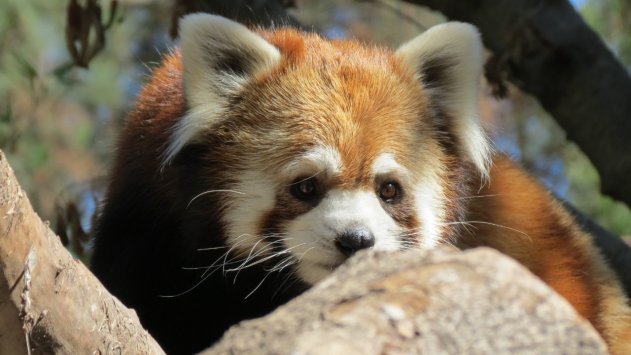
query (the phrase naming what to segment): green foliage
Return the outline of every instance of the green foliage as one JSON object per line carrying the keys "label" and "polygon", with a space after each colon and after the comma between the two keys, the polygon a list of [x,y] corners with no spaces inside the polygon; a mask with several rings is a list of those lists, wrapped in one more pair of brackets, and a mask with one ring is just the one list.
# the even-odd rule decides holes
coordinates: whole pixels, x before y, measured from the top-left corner
{"label": "green foliage", "polygon": [[11,130],[12,124],[12,115],[11,106],[8,102],[4,111],[0,115],[0,146],[8,147],[11,143],[12,129]]}
{"label": "green foliage", "polygon": [[599,193],[600,179],[598,173],[585,156],[575,144],[571,143],[566,146],[563,151],[565,159],[568,162],[566,168],[567,179],[572,182],[570,191],[568,195],[571,201],[582,211],[591,216],[601,224],[611,231],[619,235],[627,235],[631,234],[631,212],[627,206]]}
{"label": "green foliage", "polygon": [[[54,219],[55,205],[67,187],[93,180],[104,174],[120,123],[133,98],[133,89],[143,81],[145,69],[140,61],[147,58],[144,52],[130,50],[138,47],[138,41],[145,41],[157,23],[147,12],[156,10],[146,5],[124,9],[126,17],[133,21],[116,21],[108,33],[106,47],[90,64],[89,71],[73,66],[65,44],[66,1],[28,0],[8,0],[0,2],[0,147],[6,154],[35,207],[44,219]],[[146,46],[152,60],[158,55],[153,46]],[[101,1],[106,11],[109,1]]]}
{"label": "green foliage", "polygon": [[631,2],[628,0],[589,0],[581,10],[581,13],[586,21],[609,45],[621,61],[627,65],[631,64]]}

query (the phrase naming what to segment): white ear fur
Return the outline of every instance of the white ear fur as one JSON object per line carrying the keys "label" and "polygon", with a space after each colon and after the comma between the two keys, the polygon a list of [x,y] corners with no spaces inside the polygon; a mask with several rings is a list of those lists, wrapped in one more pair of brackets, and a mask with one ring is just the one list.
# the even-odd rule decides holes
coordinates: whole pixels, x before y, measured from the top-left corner
{"label": "white ear fur", "polygon": [[491,148],[479,117],[479,84],[483,63],[483,47],[479,33],[475,27],[468,24],[456,22],[451,22],[435,26],[400,47],[396,52],[396,57],[415,72],[418,79],[429,94],[432,104],[445,112],[451,120],[447,124],[463,146],[462,152],[480,171],[484,177],[488,177],[490,161]]}
{"label": "white ear fur", "polygon": [[239,91],[255,74],[272,68],[280,62],[281,56],[279,50],[261,37],[240,24],[220,16],[199,13],[188,15],[180,20],[181,49],[184,71],[184,89],[189,111],[175,126],[163,159],[163,164],[168,164],[185,145],[196,139],[199,135],[221,119],[228,104],[228,98]]}

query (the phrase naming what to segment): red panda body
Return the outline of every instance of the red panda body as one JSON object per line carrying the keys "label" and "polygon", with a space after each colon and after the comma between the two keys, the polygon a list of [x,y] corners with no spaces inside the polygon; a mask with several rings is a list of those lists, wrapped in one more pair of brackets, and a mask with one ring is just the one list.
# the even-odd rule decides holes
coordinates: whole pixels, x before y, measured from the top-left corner
{"label": "red panda body", "polygon": [[619,285],[589,240],[551,195],[502,155],[493,154],[477,116],[478,86],[482,63],[482,47],[476,31],[470,25],[451,23],[433,28],[394,52],[349,41],[331,41],[289,29],[256,32],[217,16],[191,15],[182,22],[182,49],[167,58],[145,87],[121,134],[118,153],[96,232],[93,270],[103,283],[127,305],[136,309],[142,322],[169,353],[191,353],[211,344],[232,324],[267,313],[319,281],[358,249],[402,250],[450,244],[465,248],[486,244],[514,257],[566,298],[603,336],[614,353],[623,353],[631,349],[631,313]]}

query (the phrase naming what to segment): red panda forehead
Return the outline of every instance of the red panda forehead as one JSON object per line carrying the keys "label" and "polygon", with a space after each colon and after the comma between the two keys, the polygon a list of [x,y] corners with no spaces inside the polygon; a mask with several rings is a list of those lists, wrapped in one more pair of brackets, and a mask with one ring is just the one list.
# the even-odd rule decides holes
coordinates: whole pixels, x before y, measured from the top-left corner
{"label": "red panda forehead", "polygon": [[272,76],[246,91],[238,115],[245,118],[245,129],[252,128],[253,134],[266,135],[263,139],[276,146],[293,150],[305,147],[318,146],[331,147],[338,151],[346,166],[357,165],[353,170],[359,169],[358,161],[365,167],[366,161],[386,151],[400,156],[412,149],[418,139],[417,135],[424,130],[422,126],[429,125],[422,103],[424,102],[419,90],[386,70],[348,65],[337,65],[324,68],[299,65]]}
{"label": "red panda forehead", "polygon": [[260,30],[261,36],[280,50],[284,60],[281,66],[302,65],[312,66],[324,63],[337,63],[355,66],[380,66],[401,71],[397,65],[398,61],[394,59],[394,52],[390,48],[364,44],[353,40],[328,40],[315,33],[301,32],[291,28],[283,28],[272,31]]}
{"label": "red panda forehead", "polygon": [[249,100],[257,101],[265,108],[265,102],[273,102],[278,107],[298,116],[310,116],[309,121],[321,118],[331,124],[343,127],[351,123],[362,126],[366,125],[375,130],[381,126],[404,125],[416,123],[424,110],[426,99],[421,87],[409,72],[402,68],[389,49],[371,46],[366,46],[354,41],[327,41],[316,34],[302,33],[292,29],[285,28],[271,32],[262,32],[265,38],[280,49],[283,57],[280,66],[269,72],[259,75],[249,95],[245,93]]}
{"label": "red panda forehead", "polygon": [[266,142],[278,149],[267,156],[279,160],[278,164],[268,160],[269,165],[280,166],[289,158],[298,156],[315,147],[325,147],[338,153],[343,166],[344,180],[369,180],[375,159],[387,152],[403,162],[414,160],[410,157],[416,149],[424,125],[428,125],[424,96],[420,86],[408,73],[401,69],[389,50],[363,46],[356,42],[336,41],[327,41],[314,34],[300,34],[289,28],[278,31],[261,33],[265,38],[280,49],[284,59],[281,67],[261,77],[243,93],[242,106],[237,114],[245,118],[245,125],[253,129],[252,133],[260,143]]}

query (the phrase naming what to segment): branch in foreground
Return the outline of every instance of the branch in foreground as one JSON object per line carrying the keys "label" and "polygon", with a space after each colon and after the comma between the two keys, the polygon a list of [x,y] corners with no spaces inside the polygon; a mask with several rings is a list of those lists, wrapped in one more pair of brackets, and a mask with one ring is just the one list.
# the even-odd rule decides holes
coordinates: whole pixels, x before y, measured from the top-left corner
{"label": "branch in foreground", "polygon": [[62,245],[58,237],[44,224],[33,210],[25,194],[18,184],[4,155],[0,150],[0,354],[13,354],[30,353],[27,349],[34,350],[38,353],[73,354],[101,353],[152,354],[164,353],[159,346],[142,327],[134,311],[128,309],[107,291],[83,264],[72,257]]}
{"label": "branch in foreground", "polygon": [[524,351],[531,353],[575,353],[606,354],[606,349],[602,340],[588,323],[580,318],[568,303],[516,262],[490,249],[481,248],[463,252],[456,252],[439,249],[427,252],[389,253],[364,252],[350,260],[330,277],[307,292],[264,318],[243,322],[231,328],[218,343],[202,354],[252,353],[265,354],[293,353],[304,354],[379,354],[388,353],[407,354],[462,353],[503,354]]}
{"label": "branch in foreground", "polygon": [[411,3],[427,6],[444,14],[451,19],[473,23],[480,28],[485,45],[494,53],[493,62],[497,63],[511,81],[523,90],[534,95],[563,128],[570,139],[577,143],[593,163],[600,175],[602,192],[631,206],[631,186],[628,182],[628,176],[631,171],[631,146],[628,137],[631,127],[631,77],[600,39],[584,22],[568,1],[537,1],[527,0],[505,1],[489,1],[404,0]]}

